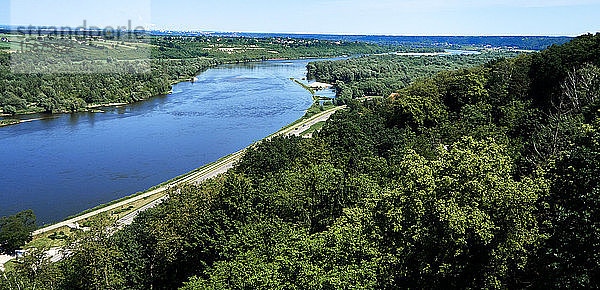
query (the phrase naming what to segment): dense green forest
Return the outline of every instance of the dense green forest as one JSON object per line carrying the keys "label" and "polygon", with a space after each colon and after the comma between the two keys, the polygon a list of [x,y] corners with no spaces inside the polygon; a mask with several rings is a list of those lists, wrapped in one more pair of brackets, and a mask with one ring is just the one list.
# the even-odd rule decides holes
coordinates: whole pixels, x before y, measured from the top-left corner
{"label": "dense green forest", "polygon": [[551,47],[543,52],[490,62],[479,67],[449,71],[416,82],[384,100],[351,101],[347,110],[335,114],[313,138],[275,138],[250,150],[232,171],[199,185],[173,189],[168,200],[156,208],[143,213],[133,224],[115,232],[109,218],[99,217],[87,232],[79,231],[68,247],[67,258],[53,264],[42,254],[44,249],[32,252],[1,277],[0,289],[22,288],[75,289],[224,289],[283,288],[298,289],[365,288],[599,288],[600,280],[600,34],[580,36],[565,45]]}
{"label": "dense green forest", "polygon": [[329,61],[311,62],[307,67],[309,79],[316,79],[317,81],[334,84],[338,96],[337,103],[344,104],[352,99],[364,96],[387,96],[401,88],[405,87],[420,78],[430,77],[443,71],[477,66],[499,58],[516,56],[517,53],[495,51],[472,55],[426,56],[419,57],[396,55],[372,55],[338,61]]}
{"label": "dense green forest", "polygon": [[[84,109],[87,105],[119,102],[130,103],[168,92],[172,83],[190,78],[202,71],[218,64],[242,62],[282,58],[291,59],[313,57],[330,57],[344,55],[371,54],[392,51],[402,51],[403,48],[353,42],[276,38],[176,37],[167,36],[163,37],[153,37],[145,42],[122,43],[93,39],[66,40],[77,45],[68,57],[54,52],[37,52],[28,57],[15,52],[12,57],[20,57],[18,62],[11,62],[11,53],[0,50],[0,110],[6,114],[12,114],[32,112],[71,112]],[[23,73],[13,73],[15,63],[27,65]],[[47,43],[51,40],[36,37],[32,41],[39,43]],[[139,73],[138,67],[145,67],[149,68]],[[53,71],[37,72],[49,68]]]}

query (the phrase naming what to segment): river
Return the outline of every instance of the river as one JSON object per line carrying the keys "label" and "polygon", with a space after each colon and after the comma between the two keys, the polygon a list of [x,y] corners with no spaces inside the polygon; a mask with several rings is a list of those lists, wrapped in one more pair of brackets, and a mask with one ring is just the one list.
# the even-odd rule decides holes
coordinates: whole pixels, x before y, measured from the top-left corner
{"label": "river", "polygon": [[[199,75],[197,81],[175,84],[172,94],[121,107],[101,108],[105,113],[82,113],[51,115],[30,115],[20,117],[26,119],[46,118],[41,120],[0,128],[0,160],[2,167],[0,178],[0,217],[31,208],[38,218],[39,225],[60,221],[73,214],[144,190],[249,146],[301,117],[312,102],[310,93],[289,78],[301,79],[305,77],[307,63],[318,59],[307,60],[273,61],[223,65],[208,70]],[[471,54],[476,52],[449,50],[443,55]],[[320,96],[334,97],[334,92],[319,92]]]}
{"label": "river", "polygon": [[[53,118],[0,128],[0,158],[2,165],[0,184],[0,217],[28,209],[34,210],[40,225],[59,221],[84,210],[146,189],[244,148],[276,131],[302,116],[312,102],[311,94],[289,78],[303,79],[306,73],[306,65],[310,60],[272,61],[219,66],[203,72],[195,83],[180,83],[174,86],[172,94],[117,108],[102,108],[106,113],[81,113],[54,115]],[[41,117],[36,115],[22,117],[26,119]]]}

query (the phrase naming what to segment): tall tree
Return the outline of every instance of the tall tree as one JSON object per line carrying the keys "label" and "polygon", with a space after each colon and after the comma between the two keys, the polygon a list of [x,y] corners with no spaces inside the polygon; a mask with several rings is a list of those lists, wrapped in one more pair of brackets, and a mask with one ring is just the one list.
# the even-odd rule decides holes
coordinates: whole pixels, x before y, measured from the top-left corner
{"label": "tall tree", "polygon": [[0,250],[5,253],[11,253],[25,245],[32,238],[31,234],[36,228],[36,218],[32,210],[27,210],[14,215],[0,218]]}

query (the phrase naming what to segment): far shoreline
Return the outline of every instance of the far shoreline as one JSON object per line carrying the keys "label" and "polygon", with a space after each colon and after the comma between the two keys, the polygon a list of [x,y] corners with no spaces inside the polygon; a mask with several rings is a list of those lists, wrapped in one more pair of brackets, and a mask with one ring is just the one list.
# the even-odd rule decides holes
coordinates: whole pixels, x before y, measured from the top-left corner
{"label": "far shoreline", "polygon": [[[81,108],[75,111],[59,111],[54,113],[50,113],[41,111],[35,111],[25,112],[13,115],[9,114],[0,113],[0,118],[6,118],[5,120],[22,116],[38,114],[60,115],[65,114],[72,114],[82,112],[91,112],[86,110],[107,107],[116,107],[129,105],[145,101],[158,96],[166,96],[172,93],[172,86],[180,83],[189,82],[194,83],[198,80],[198,76],[202,74],[205,71],[217,67],[221,65],[234,64],[254,63],[259,62],[279,61],[292,60],[309,60],[313,59],[315,60],[319,59],[328,60],[338,58],[347,58],[365,56],[369,54],[361,55],[351,55],[343,54],[345,55],[327,56],[310,56],[294,58],[284,58],[257,59],[234,61],[228,61],[212,65],[198,72],[193,76],[179,79],[171,82],[171,90],[167,92],[156,94],[140,100],[129,102],[115,102],[100,104],[87,104],[85,108]],[[423,53],[411,52],[406,55],[417,56],[426,54],[430,54],[430,52]],[[375,55],[395,54],[400,55],[404,54],[396,51],[397,52],[392,52],[380,54],[372,54]],[[449,51],[445,50],[444,52],[432,52],[436,56],[443,55]],[[1,127],[21,124],[19,123],[0,126]],[[49,119],[47,118],[38,118],[41,119]],[[91,113],[97,113],[92,111]]]}
{"label": "far shoreline", "polygon": [[[321,57],[317,56],[293,58],[262,59],[239,61],[232,61],[220,63],[209,67],[202,71],[200,71],[192,77],[181,79],[171,82],[171,90],[167,92],[153,95],[147,98],[130,102],[115,102],[100,104],[89,104],[79,110],[73,111],[61,111],[53,113],[38,111],[25,112],[13,115],[9,114],[0,113],[0,118],[5,118],[1,120],[18,120],[18,122],[0,125],[0,128],[10,126],[19,125],[19,124],[37,120],[50,119],[55,115],[71,114],[84,112],[95,113],[99,113],[91,110],[101,108],[118,107],[130,105],[148,100],[160,96],[169,96],[173,91],[173,86],[182,83],[188,82],[195,83],[200,75],[205,71],[222,65],[233,64],[239,64],[261,62],[293,60],[327,59],[331,59],[343,57],[350,57],[347,55],[337,55],[339,56]],[[24,120],[17,119],[21,117],[29,115],[34,115],[36,114],[47,114],[50,116]]]}

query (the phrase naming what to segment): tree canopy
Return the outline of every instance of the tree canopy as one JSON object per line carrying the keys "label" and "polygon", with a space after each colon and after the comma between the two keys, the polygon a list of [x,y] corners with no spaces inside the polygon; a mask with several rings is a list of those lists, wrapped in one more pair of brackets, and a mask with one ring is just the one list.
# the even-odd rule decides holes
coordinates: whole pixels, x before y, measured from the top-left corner
{"label": "tree canopy", "polygon": [[11,216],[4,217],[0,217],[0,252],[11,254],[16,250],[20,249],[27,242],[31,240],[31,234],[36,228],[36,217],[30,209]]}
{"label": "tree canopy", "polygon": [[[596,57],[600,47],[600,34],[584,36],[562,46],[555,46],[542,53],[492,61],[477,67],[444,72],[401,88],[389,98],[348,102],[348,108],[333,115],[313,138],[279,137],[254,145],[231,171],[198,185],[186,185],[171,190],[167,201],[137,217],[134,223],[111,235],[104,234],[111,221],[99,222],[69,247],[71,255],[44,268],[55,276],[51,288],[206,289],[272,288],[309,289],[355,288],[366,289],[427,288],[597,288],[600,284],[599,178],[600,158],[600,75]],[[9,289],[14,281],[42,281],[23,267],[7,273],[0,284]],[[537,71],[550,71],[557,63],[565,67],[561,76],[548,75],[558,84],[542,91],[537,86],[541,81]],[[573,59],[572,51],[585,52]]]}

